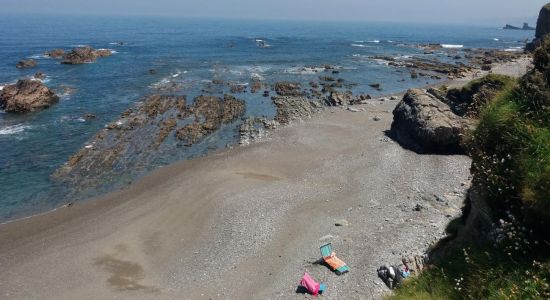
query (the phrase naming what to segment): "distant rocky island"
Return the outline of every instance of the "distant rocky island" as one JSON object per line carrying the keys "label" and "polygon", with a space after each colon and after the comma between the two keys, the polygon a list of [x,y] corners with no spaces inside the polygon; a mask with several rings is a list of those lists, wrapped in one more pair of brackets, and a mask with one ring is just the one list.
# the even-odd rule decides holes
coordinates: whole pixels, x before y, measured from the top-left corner
{"label": "distant rocky island", "polygon": [[524,22],[523,27],[518,27],[508,24],[506,24],[503,28],[503,29],[508,30],[533,30],[531,31],[537,30],[533,27],[529,26],[529,24]]}

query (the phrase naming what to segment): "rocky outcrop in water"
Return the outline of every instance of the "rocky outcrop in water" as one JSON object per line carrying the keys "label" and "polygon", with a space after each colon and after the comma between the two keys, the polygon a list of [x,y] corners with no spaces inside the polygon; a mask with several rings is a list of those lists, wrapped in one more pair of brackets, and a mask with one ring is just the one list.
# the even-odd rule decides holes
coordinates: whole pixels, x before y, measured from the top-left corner
{"label": "rocky outcrop in water", "polygon": [[64,55],[63,56],[62,64],[81,64],[95,62],[97,58],[106,57],[112,55],[112,51],[105,49],[99,49],[97,50],[90,47],[82,47],[74,49],[70,52]]}
{"label": "rocky outcrop in water", "polygon": [[32,68],[37,66],[37,62],[35,60],[31,59],[27,60],[22,60],[20,61],[16,64],[16,68],[20,69],[27,68]]}
{"label": "rocky outcrop in water", "polygon": [[0,109],[7,111],[5,112],[20,113],[30,112],[42,109],[48,108],[59,100],[59,97],[51,90],[47,86],[43,85],[40,81],[28,79],[20,80],[15,84],[6,86],[0,91]]}
{"label": "rocky outcrop in water", "polygon": [[65,50],[63,49],[57,49],[49,51],[48,51],[44,54],[47,56],[51,58],[60,59],[61,57],[62,59],[65,54]]}
{"label": "rocky outcrop in water", "polygon": [[405,95],[393,112],[394,118],[391,129],[393,136],[405,147],[423,153],[457,153],[462,152],[461,143],[461,135],[468,127],[468,122],[462,118],[453,113],[449,106],[430,94],[423,90],[415,89],[410,89]]}

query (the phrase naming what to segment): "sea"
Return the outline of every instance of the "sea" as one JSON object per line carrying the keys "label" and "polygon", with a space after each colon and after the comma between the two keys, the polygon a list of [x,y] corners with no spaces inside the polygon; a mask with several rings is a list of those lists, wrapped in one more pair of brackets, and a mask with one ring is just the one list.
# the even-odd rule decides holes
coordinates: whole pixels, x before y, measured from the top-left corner
{"label": "sea", "polygon": [[[373,96],[398,92],[436,81],[424,78],[412,79],[407,73],[397,72],[384,61],[371,58],[380,55],[403,59],[414,56],[450,60],[447,50],[427,55],[415,45],[432,43],[443,44],[445,49],[492,48],[520,52],[526,39],[532,39],[535,32],[502,30],[497,26],[396,23],[293,21],[194,19],[167,17],[39,15],[0,15],[0,89],[22,78],[31,77],[39,70],[47,76],[41,81],[60,95],[60,101],[49,109],[26,114],[0,113],[0,223],[48,211],[71,202],[83,200],[109,192],[162,166],[180,160],[200,156],[238,142],[235,124],[221,129],[210,138],[192,147],[179,147],[157,153],[138,170],[123,170],[125,183],[112,180],[85,193],[75,193],[75,187],[52,180],[51,175],[99,131],[145,97],[173,83],[190,99],[203,93],[204,85],[217,78],[245,85],[255,79],[271,84],[283,80],[307,83],[322,76],[325,65],[336,66],[339,72],[336,76],[354,84],[353,93],[368,93]],[[62,48],[67,50],[84,45],[112,50],[112,56],[84,65],[65,65],[44,55],[45,51]],[[246,116],[274,117],[275,111],[272,102],[260,94],[245,93],[235,96],[246,101]],[[38,62],[38,67],[31,69],[15,69],[17,61],[31,58]],[[379,82],[384,90],[376,90],[368,85]],[[85,114],[93,114],[96,118],[85,118]]]}

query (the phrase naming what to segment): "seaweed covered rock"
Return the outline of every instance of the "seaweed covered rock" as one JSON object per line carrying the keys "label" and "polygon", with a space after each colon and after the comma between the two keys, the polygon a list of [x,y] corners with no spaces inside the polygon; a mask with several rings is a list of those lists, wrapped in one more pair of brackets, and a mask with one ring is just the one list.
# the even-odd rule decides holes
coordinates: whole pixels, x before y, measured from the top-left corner
{"label": "seaweed covered rock", "polygon": [[207,135],[220,128],[224,124],[230,123],[245,113],[245,105],[244,101],[237,99],[233,96],[225,94],[223,99],[213,96],[200,96],[195,98],[194,105],[190,108],[190,112],[195,116],[195,120],[191,123],[181,128],[176,131],[176,137],[180,140],[186,142],[186,146],[189,146],[197,142]]}
{"label": "seaweed covered rock", "polygon": [[7,112],[20,113],[30,112],[47,108],[59,101],[59,97],[50,89],[39,81],[28,79],[20,80],[15,84],[6,86],[0,91],[0,108]]}
{"label": "seaweed covered rock", "polygon": [[432,95],[423,90],[417,89],[410,89],[405,95],[393,112],[394,118],[391,128],[392,133],[397,140],[405,147],[421,153],[459,153],[463,152],[461,145],[462,134],[469,124],[462,118],[453,113],[450,107]]}

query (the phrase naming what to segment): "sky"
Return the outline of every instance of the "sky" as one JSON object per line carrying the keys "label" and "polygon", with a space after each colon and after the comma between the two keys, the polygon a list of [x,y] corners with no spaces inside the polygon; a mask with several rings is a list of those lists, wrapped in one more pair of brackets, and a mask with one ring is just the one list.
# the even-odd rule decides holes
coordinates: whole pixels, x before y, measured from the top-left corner
{"label": "sky", "polygon": [[6,13],[76,14],[87,14],[100,15],[107,14],[191,17],[252,19],[324,20],[329,21],[385,21],[427,23],[465,23],[488,24],[519,23],[525,21],[534,22],[540,9],[549,0],[0,0],[0,11]]}

